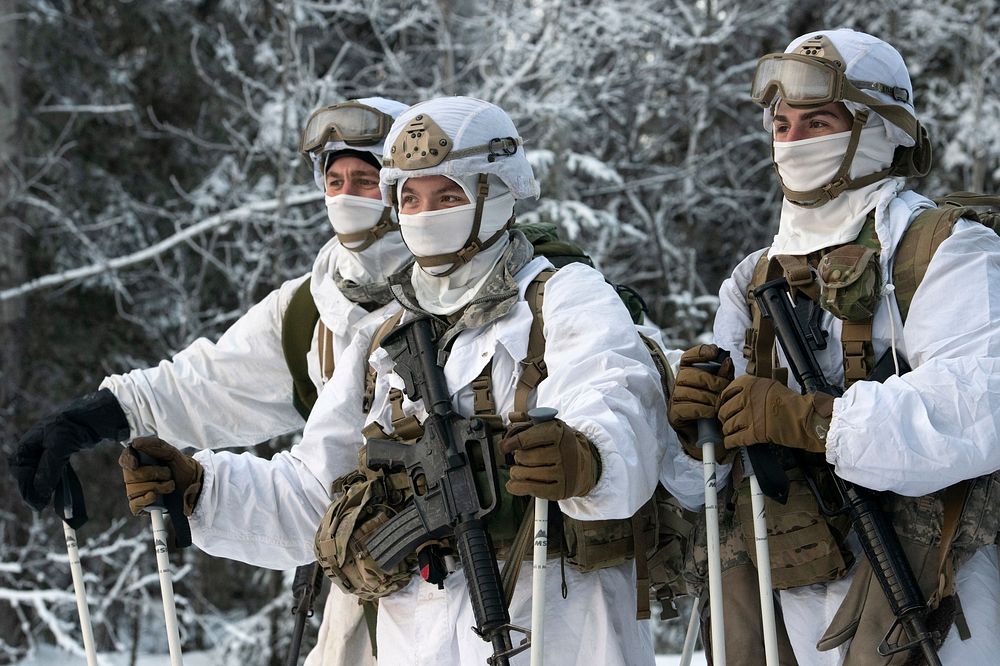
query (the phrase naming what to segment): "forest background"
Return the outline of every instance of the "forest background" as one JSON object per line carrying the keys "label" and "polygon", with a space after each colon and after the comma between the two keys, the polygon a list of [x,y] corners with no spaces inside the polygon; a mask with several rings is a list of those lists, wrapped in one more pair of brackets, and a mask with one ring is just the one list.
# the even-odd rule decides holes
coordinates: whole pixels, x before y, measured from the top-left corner
{"label": "forest background", "polygon": [[[672,346],[685,346],[709,332],[719,284],[739,259],[772,238],[780,201],[759,110],[748,100],[748,82],[758,55],[782,49],[793,36],[822,27],[853,27],[882,37],[900,49],[910,68],[918,114],[934,142],[935,170],[915,186],[931,196],[959,189],[1000,192],[1000,9],[996,0],[816,1],[649,0],[338,0],[0,0],[0,444],[7,455],[29,425],[64,401],[95,389],[105,375],[157,363],[201,336],[213,338],[282,281],[308,272],[313,256],[331,234],[320,194],[296,149],[300,126],[312,109],[349,98],[380,95],[411,103],[439,95],[465,94],[493,101],[513,115],[542,185],[542,199],[523,208],[519,219],[549,221],[587,248],[609,279],[638,289]],[[99,648],[119,652],[166,651],[148,525],[128,515],[112,445],[75,459],[85,485],[92,520],[79,533]],[[193,549],[173,555],[185,648],[212,650],[246,666],[282,663],[290,630],[288,575],[206,557]],[[52,511],[35,515],[20,504],[2,456],[0,466],[0,663],[17,661],[36,645],[55,643],[78,652],[79,637],[61,529]],[[676,645],[679,625],[659,625],[661,646]],[[295,441],[287,438],[257,447],[264,456]]]}

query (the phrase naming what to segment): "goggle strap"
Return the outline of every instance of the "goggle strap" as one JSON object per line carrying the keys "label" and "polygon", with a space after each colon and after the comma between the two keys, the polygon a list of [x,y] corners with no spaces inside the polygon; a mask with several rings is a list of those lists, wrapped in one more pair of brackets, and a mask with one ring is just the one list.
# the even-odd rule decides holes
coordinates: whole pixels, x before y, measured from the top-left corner
{"label": "goggle strap", "polygon": [[898,105],[882,103],[851,86],[845,86],[843,99],[864,105],[883,118],[901,129],[918,143],[920,136],[917,120],[905,109]]}
{"label": "goggle strap", "polygon": [[[360,252],[366,249],[390,232],[399,230],[399,225],[392,220],[392,207],[385,207],[379,220],[372,228],[361,232],[347,233],[337,233],[336,236],[346,250],[354,252]],[[361,245],[354,247],[347,247],[345,243],[355,243],[360,241],[364,241]]]}

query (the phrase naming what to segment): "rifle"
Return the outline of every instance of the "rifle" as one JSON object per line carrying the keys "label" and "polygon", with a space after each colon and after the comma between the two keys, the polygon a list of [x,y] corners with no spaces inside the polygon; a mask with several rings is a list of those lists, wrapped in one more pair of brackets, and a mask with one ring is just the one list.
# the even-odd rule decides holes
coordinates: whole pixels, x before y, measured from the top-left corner
{"label": "rifle", "polygon": [[[523,629],[511,625],[494,548],[484,520],[499,506],[499,489],[492,448],[484,423],[478,418],[465,419],[454,410],[443,369],[437,363],[437,351],[430,317],[420,317],[402,325],[386,336],[381,345],[395,362],[395,373],[402,378],[407,396],[414,401],[422,399],[428,415],[423,424],[424,433],[414,445],[393,440],[367,439],[365,460],[369,469],[406,472],[413,493],[404,510],[370,536],[364,545],[378,564],[388,570],[416,550],[424,579],[440,584],[447,572],[446,562],[451,552],[440,545],[441,538],[452,542],[462,564],[476,621],[475,633],[493,645],[493,655],[487,662],[493,666],[508,666],[510,657],[528,647],[527,641],[513,649],[510,634],[511,629],[530,635]],[[481,473],[486,481],[477,485],[476,474]]]}
{"label": "rifle", "polygon": [[[926,603],[891,522],[878,506],[877,493],[839,478],[825,462],[807,458],[803,455],[798,457],[802,468],[826,467],[830,471],[839,504],[829,505],[821,495],[816,483],[810,481],[810,486],[823,512],[828,515],[846,512],[896,619],[877,648],[880,655],[887,656],[919,647],[929,665],[937,666],[941,664],[934,645],[933,636],[925,626]],[[790,299],[788,281],[784,277],[764,283],[753,292],[763,317],[773,320],[775,333],[794,376],[807,393],[823,392],[835,397],[841,396],[843,391],[826,380]],[[898,626],[902,627],[909,642],[890,646],[889,638]]]}

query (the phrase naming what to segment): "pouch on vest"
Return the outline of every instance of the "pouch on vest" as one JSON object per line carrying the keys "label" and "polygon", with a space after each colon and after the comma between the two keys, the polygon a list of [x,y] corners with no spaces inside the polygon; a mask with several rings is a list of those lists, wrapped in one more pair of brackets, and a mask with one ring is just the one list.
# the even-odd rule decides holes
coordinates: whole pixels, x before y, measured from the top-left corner
{"label": "pouch on vest", "polygon": [[[800,468],[787,469],[789,481],[788,501],[782,504],[765,497],[765,511],[768,528],[768,540],[771,562],[772,588],[778,590],[840,579],[846,574],[853,562],[853,554],[841,546],[850,527],[850,521],[845,515],[830,517],[823,516]],[[755,567],[760,566],[757,562],[753,528],[753,519],[748,478],[743,478],[735,493],[736,521],[743,535],[743,544]]]}
{"label": "pouch on vest", "polygon": [[826,254],[819,263],[818,270],[820,281],[820,306],[842,321],[863,321],[873,318],[878,302],[881,284],[878,256],[873,248],[857,244],[849,244],[840,247]]}
{"label": "pouch on vest", "polygon": [[391,571],[384,571],[372,558],[365,547],[365,538],[390,520],[405,503],[410,491],[407,477],[403,474],[387,475],[354,471],[334,482],[334,491],[343,491],[329,506],[320,524],[315,541],[316,558],[327,576],[345,592],[357,596],[364,601],[373,601],[404,588],[409,583],[416,561],[416,554],[406,558]]}

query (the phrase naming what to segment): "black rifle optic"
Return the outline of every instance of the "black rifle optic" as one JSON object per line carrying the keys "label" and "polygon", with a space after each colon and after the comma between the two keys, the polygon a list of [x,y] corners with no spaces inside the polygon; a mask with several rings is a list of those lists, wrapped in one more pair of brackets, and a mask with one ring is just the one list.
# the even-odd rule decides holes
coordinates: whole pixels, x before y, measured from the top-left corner
{"label": "black rifle optic", "polygon": [[[525,631],[511,625],[493,545],[484,519],[499,506],[499,492],[492,447],[483,422],[477,418],[466,419],[455,412],[443,370],[438,364],[431,318],[422,317],[402,325],[386,336],[381,345],[395,362],[395,372],[403,379],[406,395],[413,401],[422,400],[428,414],[423,424],[424,434],[412,445],[392,440],[368,439],[366,446],[367,464],[370,469],[406,470],[413,494],[406,508],[368,538],[365,545],[376,562],[385,569],[392,568],[417,549],[422,558],[431,550],[431,569],[446,561],[439,545],[425,545],[446,538],[451,542],[461,562],[477,624],[476,633],[493,645],[493,655],[487,662],[494,666],[507,666],[511,656],[527,648],[527,641],[512,649],[510,630]],[[483,481],[477,484],[477,473]]]}
{"label": "black rifle optic", "polygon": [[[929,666],[940,666],[932,635],[927,629],[925,620],[926,606],[924,598],[893,527],[878,505],[877,493],[841,479],[829,469],[837,494],[837,504],[831,507],[819,493],[817,484],[809,483],[821,508],[826,514],[846,512],[896,619],[877,648],[880,655],[884,656],[919,648]],[[753,292],[763,317],[773,320],[775,336],[781,346],[793,375],[808,394],[823,392],[838,398],[844,392],[826,380],[791,302],[787,280],[781,277],[762,285]],[[907,643],[891,645],[888,640],[898,626],[902,626],[907,639]],[[816,467],[817,461],[812,456],[807,463],[802,455],[803,467]],[[820,464],[829,467],[824,459]]]}

